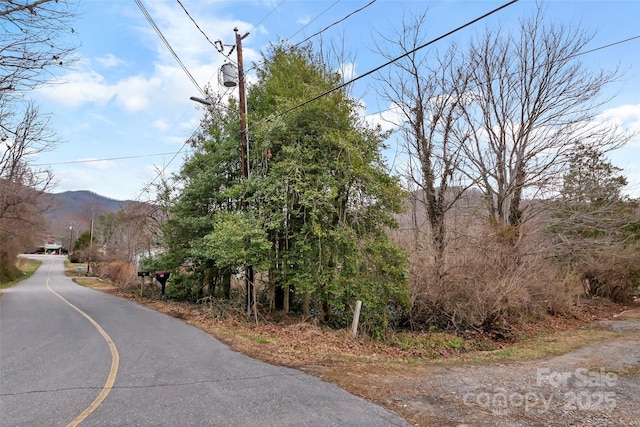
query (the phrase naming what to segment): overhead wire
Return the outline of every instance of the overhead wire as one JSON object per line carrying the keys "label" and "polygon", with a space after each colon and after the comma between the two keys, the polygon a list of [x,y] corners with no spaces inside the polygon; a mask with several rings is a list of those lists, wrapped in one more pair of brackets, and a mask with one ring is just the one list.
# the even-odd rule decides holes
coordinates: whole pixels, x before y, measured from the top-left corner
{"label": "overhead wire", "polygon": [[369,3],[353,11],[339,20],[332,23],[321,30],[309,36],[303,40],[292,46],[296,47],[319,35],[330,28],[344,21],[359,12],[367,8],[378,0],[371,0]]}
{"label": "overhead wire", "polygon": [[[177,155],[183,151],[185,143],[181,149],[175,152],[155,153],[142,155],[105,158],[79,160],[75,161],[70,161],[51,163],[44,163],[34,164],[34,166],[45,166],[71,164],[77,164],[104,161],[122,160],[140,158],[168,155]],[[576,53],[564,59],[569,59],[591,53],[635,40],[640,39],[640,35],[636,35],[620,40],[600,46],[581,52]],[[368,117],[377,115],[392,110],[393,107],[365,114],[361,117]],[[199,128],[198,127],[187,140],[188,141],[193,137]],[[355,79],[346,83],[348,84],[354,81]],[[282,0],[280,4],[281,4],[286,0]],[[230,110],[236,112],[238,111],[232,110]]]}
{"label": "overhead wire", "polygon": [[583,55],[590,53],[617,45],[631,41],[636,39],[640,39],[640,35],[636,35],[623,40],[620,40],[616,42],[610,43],[606,45],[601,46],[582,52],[580,52],[569,57],[567,58],[575,57]]}
{"label": "overhead wire", "polygon": [[[306,42],[312,38],[317,36],[321,34],[336,25],[344,21],[359,12],[365,9],[370,6],[378,0],[372,0],[367,4],[351,12],[342,18],[325,27],[321,30],[315,33],[301,41],[291,46],[291,50],[292,49]],[[318,18],[336,4],[339,0],[323,11],[321,13],[291,36],[288,37],[288,40],[292,38]],[[258,67],[262,61],[254,65],[245,71],[248,72]]]}
{"label": "overhead wire", "polygon": [[180,59],[175,51],[163,34],[144,5],[141,0],[135,0],[135,2],[147,20],[156,32],[169,51],[180,66],[188,77],[196,87],[201,94],[206,97],[206,93],[205,92],[192,75],[184,64]]}
{"label": "overhead wire", "polygon": [[[176,60],[187,74],[203,96],[207,98],[206,94],[188,71],[153,20],[140,0],[135,0],[141,10],[149,22],[156,31]],[[159,177],[163,175],[166,169],[184,148],[190,139],[194,137],[198,130],[196,129],[169,161],[150,183],[146,185],[136,199],[137,200],[145,193],[146,193]],[[177,0],[179,4],[198,29],[205,37],[209,43],[213,45],[217,50],[230,60],[230,58],[218,49],[216,45],[208,37],[189,13],[180,0]],[[290,37],[293,37],[325,13],[339,2],[339,0],[336,1]],[[319,34],[334,25],[345,20],[345,19],[370,5],[377,0],[374,0],[366,6],[350,14],[346,17],[315,34],[312,37]],[[260,22],[264,21],[268,16],[284,2],[283,0],[264,18]]]}
{"label": "overhead wire", "polygon": [[[637,35],[613,42],[600,46],[584,51],[575,53],[551,62],[545,62],[537,66],[525,69],[527,71],[531,71],[559,61],[565,61],[577,57],[592,53],[601,50],[625,43],[635,40],[640,39],[640,35]],[[385,112],[391,111],[394,107],[384,109],[362,115],[362,117],[366,117],[378,115]],[[507,76],[513,76],[521,73],[524,71],[518,71],[511,73],[505,75]],[[489,83],[499,78],[499,76],[489,81],[482,83]]]}
{"label": "overhead wire", "polygon": [[168,167],[176,158],[189,143],[190,141],[196,134],[200,128],[196,128],[198,129],[194,130],[189,138],[187,138],[180,148],[163,167],[156,175],[152,181],[145,185],[138,195],[134,200],[139,201],[143,194],[150,190],[151,186],[157,181],[157,179],[164,175],[165,172]]}
{"label": "overhead wire", "polygon": [[255,27],[257,27],[260,25],[273,13],[283,4],[285,0],[282,0],[265,16],[256,24],[255,23]]}
{"label": "overhead wire", "polygon": [[[180,150],[175,152],[155,153],[143,155],[129,156],[106,158],[90,159],[50,163],[43,163],[35,164],[32,166],[46,166],[72,164],[78,164],[105,161],[121,160],[169,155],[176,155],[182,152],[187,143],[186,141]],[[591,53],[635,40],[640,39],[640,35],[637,35],[613,42],[571,55],[564,59],[570,59],[574,57],[585,55]],[[365,114],[361,117],[368,117],[378,115],[385,112],[393,110],[393,107]],[[193,137],[199,128],[186,140],[188,141]]]}
{"label": "overhead wire", "polygon": [[[364,73],[348,81],[334,87],[302,102],[270,116],[262,120],[262,122],[271,120],[280,117],[341,89],[390,65],[397,61],[414,53],[443,39],[496,13],[501,10],[518,2],[520,0],[512,0],[466,23],[461,25],[450,31],[423,44]],[[257,123],[250,128],[251,129],[261,124]]]}
{"label": "overhead wire", "polygon": [[[397,57],[361,75],[331,89],[313,97],[301,103],[273,115],[264,120],[268,121],[286,114],[297,109],[353,83],[358,80],[367,76],[417,51],[473,24],[515,3],[520,0],[513,0],[499,7],[440,36],[424,44],[419,46],[411,51]],[[182,146],[150,183],[146,185],[136,199],[137,200],[152,186],[159,177],[163,175],[167,167],[182,151],[189,142],[196,134],[200,128],[194,130],[191,136],[186,140]],[[258,123],[250,128],[258,127]],[[141,0],[136,0],[137,4]]]}
{"label": "overhead wire", "polygon": [[230,56],[224,53],[222,46],[222,42],[219,40],[217,41],[218,43],[211,41],[208,36],[202,29],[183,4],[180,0],[176,0],[187,16],[192,22],[198,30],[213,47],[222,55],[228,60],[235,63],[230,57]]}
{"label": "overhead wire", "polygon": [[[206,92],[198,83],[181,60],[156,23],[144,5],[141,0],[135,0],[135,2],[147,20],[165,45],[169,51],[199,92],[205,99],[209,100]],[[142,195],[146,193],[159,177],[163,175],[168,167],[183,150],[190,140],[195,136],[199,129],[199,128],[193,131],[190,137],[186,139],[182,146],[180,148],[158,173],[154,179],[144,187],[135,200],[139,200]],[[211,44],[215,46],[206,35],[184,7],[180,1],[178,0],[178,2],[197,27]],[[217,105],[222,105],[219,99]]]}
{"label": "overhead wire", "polygon": [[311,20],[297,31],[288,37],[288,39],[290,39],[294,37],[303,30],[318,19],[329,10],[335,6],[341,0],[337,0],[329,6],[314,18]]}
{"label": "overhead wire", "polygon": [[119,157],[101,158],[96,158],[79,160],[47,163],[33,164],[33,166],[46,166],[61,165],[78,164],[99,162],[106,161],[125,160],[141,158],[156,157],[160,156],[176,154],[178,152],[167,152],[163,153],[156,153],[140,155],[123,156]]}
{"label": "overhead wire", "polygon": [[[214,43],[203,30],[187,9],[181,1],[182,0],[176,0],[182,9],[198,30],[213,47],[222,55],[229,61],[235,64],[236,62],[231,58],[229,54],[224,53],[223,45],[221,40],[218,40]],[[274,8],[255,25],[257,27],[263,22],[273,13],[280,7],[285,0],[281,0]]]}
{"label": "overhead wire", "polygon": [[[330,94],[341,89],[394,63],[401,59],[410,55],[445,38],[494,14],[501,10],[518,2],[520,0],[512,0],[452,30],[390,60],[352,79],[296,105],[286,109],[262,120],[262,122],[271,120],[280,117]],[[640,38],[640,35],[638,35],[572,55],[571,57],[575,57],[583,55],[624,43]],[[351,13],[341,20],[302,41],[298,45],[319,34],[334,25],[343,21],[354,14],[373,4],[377,0],[374,0],[361,8]],[[187,144],[190,139],[196,134],[197,130],[195,130],[192,135],[175,154],[169,162],[169,164],[174,160]],[[145,193],[158,177],[162,175],[166,169],[168,163],[150,184],[146,186],[138,197]],[[365,117],[391,110],[387,109],[365,115]],[[335,5],[337,1],[321,13],[323,13]],[[261,124],[258,123],[250,127],[250,130]]]}

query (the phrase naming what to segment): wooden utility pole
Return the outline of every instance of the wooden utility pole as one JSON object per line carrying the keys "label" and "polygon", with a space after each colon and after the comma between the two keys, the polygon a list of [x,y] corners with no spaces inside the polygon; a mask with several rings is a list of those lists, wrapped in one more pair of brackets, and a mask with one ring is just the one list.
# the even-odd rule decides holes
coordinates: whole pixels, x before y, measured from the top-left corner
{"label": "wooden utility pole", "polygon": [[[246,192],[246,185],[244,182],[248,177],[249,168],[248,167],[248,136],[246,103],[242,48],[242,40],[250,34],[248,32],[241,37],[237,28],[234,28],[235,35],[238,67],[238,78],[239,100],[241,148],[241,165],[243,184],[242,206],[244,211],[247,211]],[[248,316],[251,315],[254,302],[253,275],[253,269],[251,265],[247,265],[245,270],[246,306]]]}
{"label": "wooden utility pole", "polygon": [[[247,161],[248,147],[248,134],[246,113],[246,103],[244,79],[242,45],[242,41],[250,33],[246,33],[243,37],[238,33],[238,29],[234,28],[236,40],[236,44],[238,68],[239,109],[240,113],[241,156],[242,178],[244,179],[248,178],[248,165]],[[243,194],[243,207],[246,211],[246,199]]]}
{"label": "wooden utility pole", "polygon": [[93,210],[92,208],[91,217],[89,241],[89,252],[87,266],[87,276],[89,276],[90,272],[90,265],[92,261],[92,245],[93,237],[94,225]]}

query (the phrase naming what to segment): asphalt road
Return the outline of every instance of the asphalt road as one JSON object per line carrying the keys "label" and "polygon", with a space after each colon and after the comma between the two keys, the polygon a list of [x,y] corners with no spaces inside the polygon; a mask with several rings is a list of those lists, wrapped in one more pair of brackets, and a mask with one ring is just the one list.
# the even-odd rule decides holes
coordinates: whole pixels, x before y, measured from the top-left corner
{"label": "asphalt road", "polygon": [[140,306],[132,302],[76,285],[63,274],[63,256],[39,256],[44,263],[31,278],[3,292],[0,302],[0,426],[11,426],[243,426],[408,426],[406,422],[396,414],[350,394],[338,387],[296,370],[265,364],[235,352],[209,335],[180,321]]}

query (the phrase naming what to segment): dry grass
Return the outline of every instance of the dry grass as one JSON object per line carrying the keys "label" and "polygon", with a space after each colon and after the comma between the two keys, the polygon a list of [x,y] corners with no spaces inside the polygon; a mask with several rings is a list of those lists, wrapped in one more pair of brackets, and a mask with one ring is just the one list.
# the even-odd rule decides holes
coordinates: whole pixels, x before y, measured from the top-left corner
{"label": "dry grass", "polygon": [[336,330],[302,321],[298,318],[278,316],[276,320],[267,320],[263,317],[256,323],[254,319],[233,314],[221,317],[213,317],[204,307],[191,304],[141,297],[135,292],[127,292],[94,279],[75,279],[84,286],[88,286],[127,298],[166,314],[178,318],[215,336],[236,350],[275,364],[301,368],[308,366],[331,366],[335,363],[352,362],[368,364],[419,364],[503,360],[506,354],[511,361],[563,353],[584,345],[616,336],[611,332],[595,330],[587,326],[595,320],[610,317],[622,310],[619,306],[607,303],[584,305],[580,316],[570,318],[547,316],[542,322],[524,322],[514,326],[516,340],[510,343],[491,341],[488,337],[475,334],[464,336],[441,332],[419,333],[395,333],[384,342],[376,341],[361,336],[354,338],[347,330]]}

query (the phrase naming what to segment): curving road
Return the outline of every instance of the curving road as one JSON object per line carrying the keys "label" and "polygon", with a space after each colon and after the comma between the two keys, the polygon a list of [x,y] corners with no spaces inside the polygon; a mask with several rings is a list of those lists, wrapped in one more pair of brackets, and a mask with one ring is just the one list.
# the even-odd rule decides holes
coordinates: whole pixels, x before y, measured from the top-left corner
{"label": "curving road", "polygon": [[79,286],[64,275],[63,256],[38,256],[44,263],[31,278],[3,292],[0,302],[0,426],[298,426],[409,426],[399,415],[350,394],[338,387],[292,369],[265,364],[235,352],[209,335],[180,321],[119,298]]}

